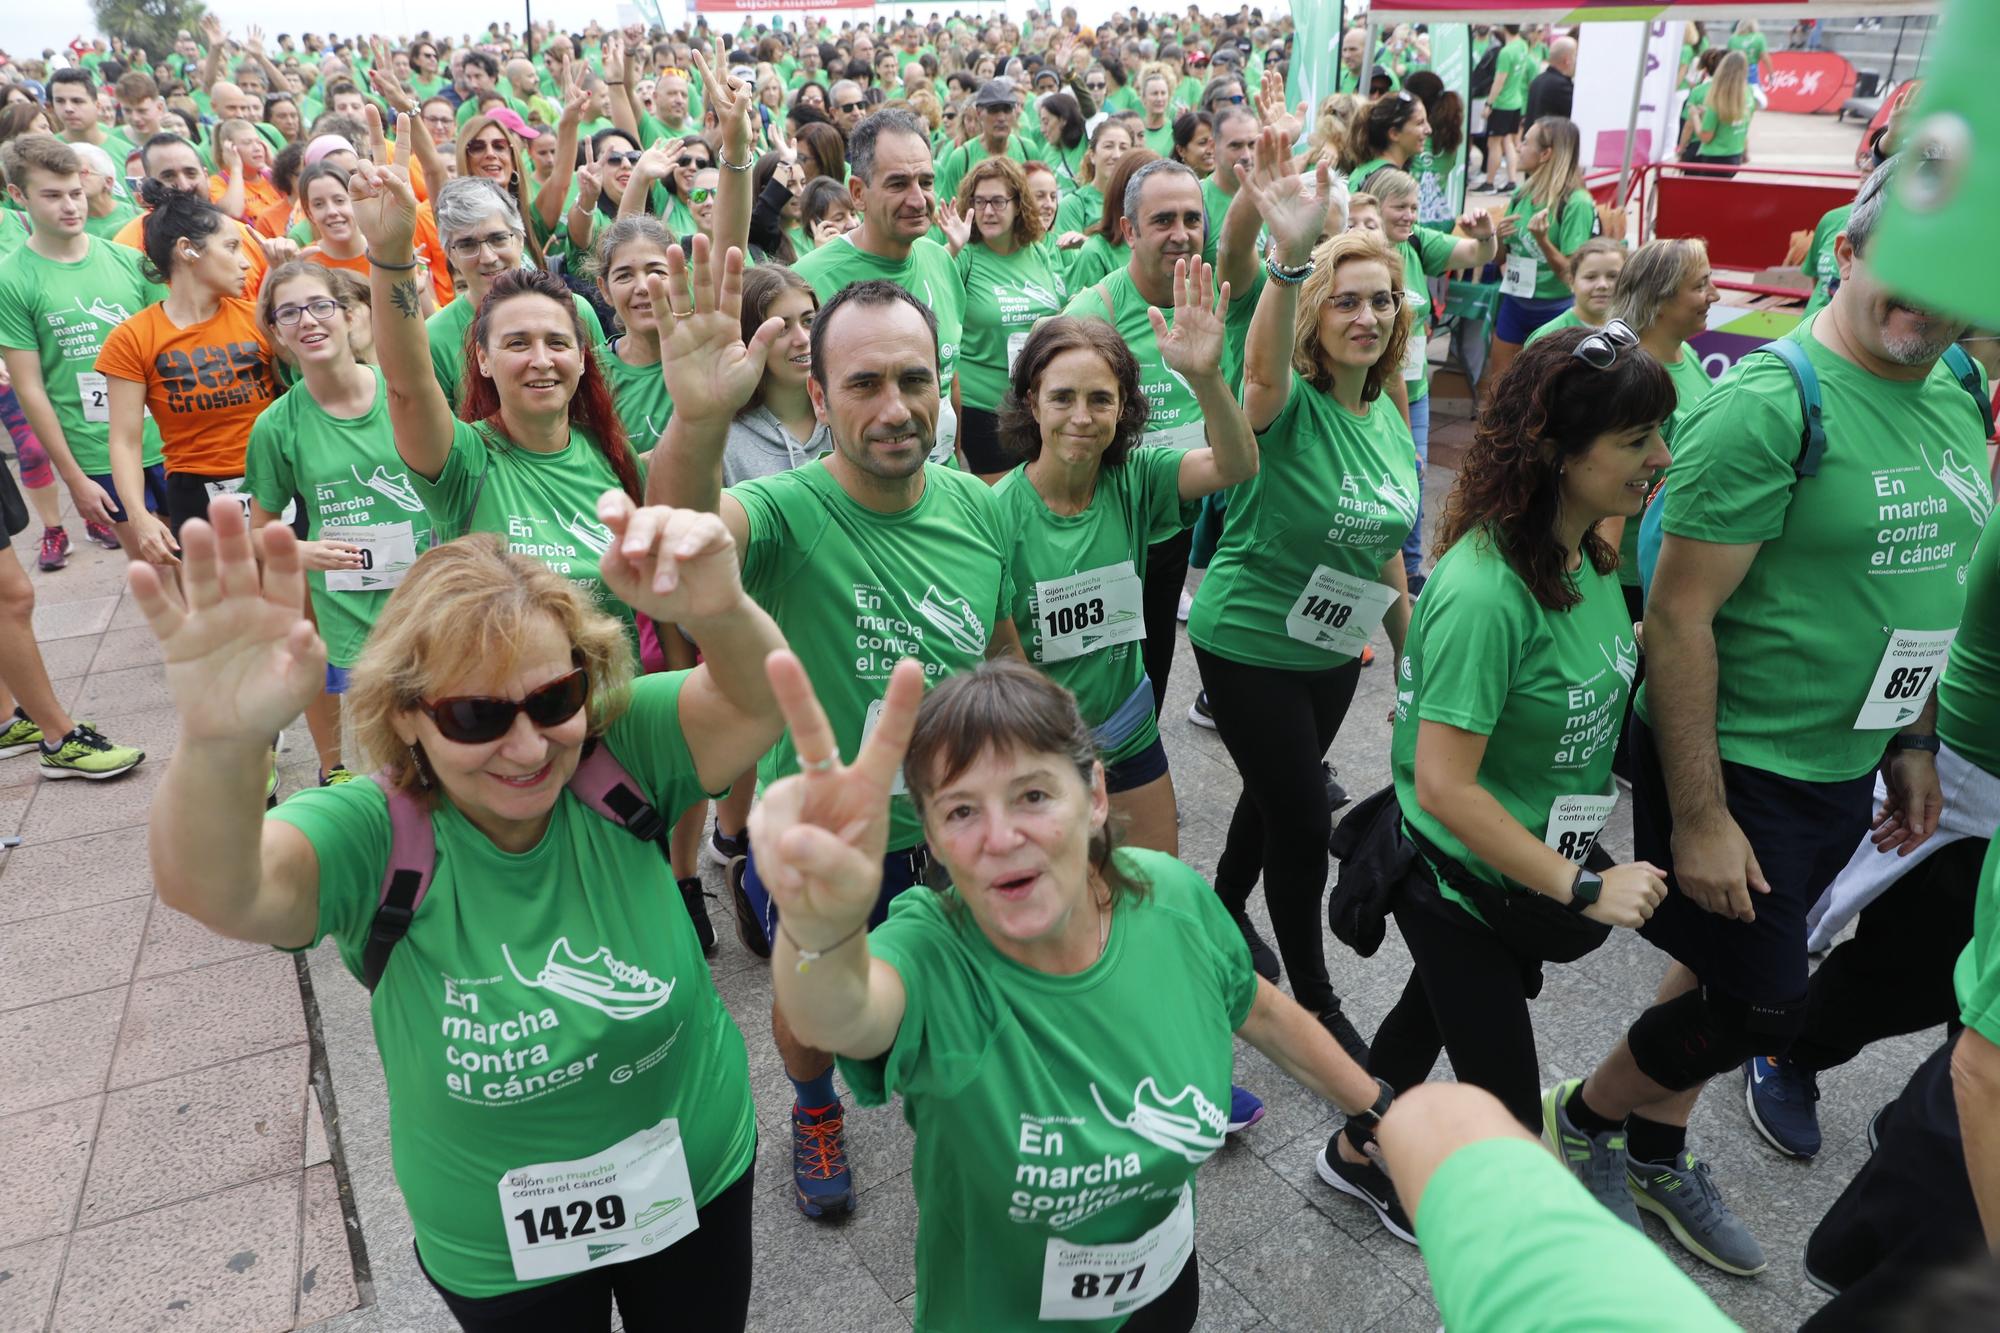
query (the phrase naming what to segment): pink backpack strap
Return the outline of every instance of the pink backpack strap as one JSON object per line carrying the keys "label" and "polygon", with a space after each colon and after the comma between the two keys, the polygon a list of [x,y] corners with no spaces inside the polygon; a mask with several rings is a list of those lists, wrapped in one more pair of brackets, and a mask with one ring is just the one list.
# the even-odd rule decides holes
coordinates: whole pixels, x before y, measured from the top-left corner
{"label": "pink backpack strap", "polygon": [[589,808],[642,840],[663,842],[668,830],[667,822],[645,797],[639,785],[600,739],[589,744],[568,784],[569,790]]}
{"label": "pink backpack strap", "polygon": [[372,992],[380,981],[393,948],[407,932],[433,878],[436,860],[435,836],[430,813],[416,798],[394,786],[383,772],[370,777],[385,793],[391,825],[390,857],[382,879],[377,908],[362,957],[363,985]]}

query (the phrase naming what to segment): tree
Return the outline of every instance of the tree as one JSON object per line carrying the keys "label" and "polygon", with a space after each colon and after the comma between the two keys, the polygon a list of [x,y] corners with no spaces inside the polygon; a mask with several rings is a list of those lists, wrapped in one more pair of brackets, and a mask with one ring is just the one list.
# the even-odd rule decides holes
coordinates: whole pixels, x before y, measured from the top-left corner
{"label": "tree", "polygon": [[180,30],[195,31],[207,7],[199,0],[90,0],[98,29],[105,37],[122,39],[129,47],[143,47],[150,61],[159,62],[173,51],[176,34]]}

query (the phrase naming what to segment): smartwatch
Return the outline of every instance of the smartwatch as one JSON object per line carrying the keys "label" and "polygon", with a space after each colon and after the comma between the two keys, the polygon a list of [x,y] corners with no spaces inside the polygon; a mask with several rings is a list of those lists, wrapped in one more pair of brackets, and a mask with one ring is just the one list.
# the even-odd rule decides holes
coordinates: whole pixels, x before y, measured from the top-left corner
{"label": "smartwatch", "polygon": [[1571,898],[1565,906],[1570,913],[1580,915],[1590,906],[1598,901],[1603,883],[1602,875],[1579,866],[1571,886]]}
{"label": "smartwatch", "polygon": [[1940,742],[1937,735],[1905,732],[1892,735],[1886,744],[1885,750],[1891,754],[1901,751],[1914,751],[1935,754],[1940,753]]}
{"label": "smartwatch", "polygon": [[1347,1123],[1350,1128],[1371,1138],[1379,1126],[1380,1120],[1388,1111],[1395,1095],[1393,1087],[1378,1076],[1375,1080],[1378,1087],[1378,1096],[1375,1102],[1365,1110],[1350,1114]]}

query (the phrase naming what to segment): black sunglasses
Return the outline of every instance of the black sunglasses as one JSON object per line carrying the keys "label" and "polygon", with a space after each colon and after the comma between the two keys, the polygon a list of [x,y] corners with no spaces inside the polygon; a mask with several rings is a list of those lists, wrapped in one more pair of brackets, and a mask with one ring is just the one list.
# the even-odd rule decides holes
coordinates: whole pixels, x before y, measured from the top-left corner
{"label": "black sunglasses", "polygon": [[600,161],[613,166],[630,165],[636,165],[641,161],[643,154],[637,151],[623,152],[614,151],[604,154]]}
{"label": "black sunglasses", "polygon": [[524,712],[537,728],[554,728],[573,718],[586,704],[589,692],[588,669],[579,664],[574,670],[528,693],[523,699],[467,696],[417,702],[417,707],[431,719],[445,739],[462,744],[485,744],[499,739],[510,730],[517,715]]}
{"label": "black sunglasses", "polygon": [[1571,354],[1595,370],[1606,370],[1614,365],[1621,350],[1639,346],[1639,338],[1627,323],[1620,319],[1612,319],[1599,330],[1581,339]]}
{"label": "black sunglasses", "polygon": [[865,101],[851,101],[837,104],[837,110],[844,112],[854,112],[864,109],[867,105]]}

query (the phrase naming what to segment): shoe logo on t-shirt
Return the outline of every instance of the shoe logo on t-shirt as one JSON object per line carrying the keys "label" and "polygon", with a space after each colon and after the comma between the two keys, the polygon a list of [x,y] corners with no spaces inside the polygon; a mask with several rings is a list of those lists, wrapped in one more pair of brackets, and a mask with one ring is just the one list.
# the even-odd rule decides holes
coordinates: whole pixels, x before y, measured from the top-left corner
{"label": "shoe logo on t-shirt", "polygon": [[1150,1075],[1134,1087],[1129,1114],[1116,1114],[1108,1106],[1094,1081],[1090,1090],[1102,1115],[1112,1124],[1127,1129],[1153,1144],[1182,1156],[1187,1162],[1199,1164],[1224,1145],[1228,1115],[1193,1085],[1187,1085],[1177,1096],[1166,1098]]}
{"label": "shoe logo on t-shirt", "polygon": [[1961,458],[1956,449],[1946,445],[1941,451],[1941,462],[1933,464],[1929,448],[1919,446],[1927,469],[1955,498],[1965,505],[1977,525],[1983,527],[1990,516],[1993,506],[1992,496],[1979,469]]}
{"label": "shoe logo on t-shirt", "polygon": [[407,473],[387,474],[384,466],[378,465],[371,476],[363,478],[355,465],[350,465],[350,473],[359,484],[385,497],[406,511],[417,513],[424,512],[425,507],[409,479]]}
{"label": "shoe logo on t-shirt", "polygon": [[611,540],[609,529],[573,511],[568,519],[557,518],[556,522],[577,542],[601,557],[608,548]]}
{"label": "shoe logo on t-shirt", "polygon": [[917,604],[917,609],[961,651],[971,654],[983,654],[987,643],[986,629],[968,601],[960,596],[946,596],[932,583]]}
{"label": "shoe logo on t-shirt", "polygon": [[121,324],[131,317],[123,305],[107,301],[102,297],[94,297],[90,305],[86,306],[79,297],[75,302],[77,308],[90,317],[106,324],[115,325]]}
{"label": "shoe logo on t-shirt", "polygon": [[1636,675],[1638,656],[1636,639],[1630,641],[1615,635],[1609,648],[1600,642],[1600,651],[1609,665],[1616,671],[1629,689]]}
{"label": "shoe logo on t-shirt", "polygon": [[653,1012],[667,1003],[678,980],[661,981],[643,968],[620,961],[605,946],[582,958],[575,953],[566,936],[551,945],[545,962],[533,976],[524,975],[504,943],[501,952],[517,981],[534,988],[547,990],[565,998],[594,1008],[614,1019],[627,1020]]}

